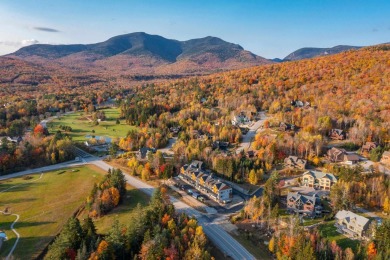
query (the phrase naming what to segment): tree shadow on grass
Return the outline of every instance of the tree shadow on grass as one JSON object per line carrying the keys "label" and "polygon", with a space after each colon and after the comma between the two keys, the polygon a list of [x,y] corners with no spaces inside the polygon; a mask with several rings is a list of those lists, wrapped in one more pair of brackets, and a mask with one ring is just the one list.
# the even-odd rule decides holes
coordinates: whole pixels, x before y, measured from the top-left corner
{"label": "tree shadow on grass", "polygon": [[[13,258],[10,259],[37,259],[45,249],[50,242],[56,237],[54,236],[38,236],[32,237],[21,237],[17,245],[13,254]],[[0,259],[5,259],[9,253],[11,249],[15,243],[17,237],[14,237],[6,241],[4,241],[0,252]],[[38,259],[44,259],[43,258]]]}
{"label": "tree shadow on grass", "polygon": [[[23,228],[33,227],[47,224],[56,223],[52,221],[30,222],[26,221],[25,221],[19,221],[15,223],[14,228],[15,229],[18,231],[18,229]],[[3,222],[1,224],[1,227],[5,228],[9,228],[14,222],[14,220],[9,221]],[[16,220],[16,218],[14,215],[13,218],[14,216]]]}
{"label": "tree shadow on grass", "polygon": [[36,182],[29,181],[31,182],[21,183],[20,184],[4,183],[0,184],[0,196],[6,193],[13,192],[27,191],[34,187],[34,188],[37,186],[42,185],[42,183],[38,181]]}
{"label": "tree shadow on grass", "polygon": [[7,200],[2,200],[0,206],[0,210],[2,210],[2,208],[1,208],[3,205],[8,206],[13,206],[9,204],[14,204],[26,202],[31,202],[36,200],[36,198],[23,198],[13,199],[11,198]]}

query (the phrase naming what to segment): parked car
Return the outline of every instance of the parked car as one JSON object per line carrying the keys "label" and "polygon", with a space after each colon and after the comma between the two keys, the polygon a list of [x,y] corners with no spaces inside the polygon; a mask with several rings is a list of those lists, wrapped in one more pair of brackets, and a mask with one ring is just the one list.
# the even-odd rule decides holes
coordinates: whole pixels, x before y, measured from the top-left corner
{"label": "parked car", "polygon": [[200,195],[198,193],[194,192],[193,191],[192,196],[193,198],[198,199],[198,198]]}
{"label": "parked car", "polygon": [[201,196],[198,196],[197,199],[202,202],[205,202],[205,197]]}

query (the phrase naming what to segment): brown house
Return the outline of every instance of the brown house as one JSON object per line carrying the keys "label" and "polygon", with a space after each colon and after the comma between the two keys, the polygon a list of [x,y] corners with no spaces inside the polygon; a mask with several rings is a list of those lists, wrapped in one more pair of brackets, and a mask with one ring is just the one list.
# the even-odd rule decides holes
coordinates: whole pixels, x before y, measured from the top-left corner
{"label": "brown house", "polygon": [[299,158],[296,156],[290,156],[286,158],[285,157],[284,163],[287,168],[291,168],[304,169],[306,168],[306,165],[307,161],[303,159]]}
{"label": "brown house", "polygon": [[327,157],[329,161],[334,162],[342,162],[344,159],[344,155],[346,154],[346,150],[344,149],[333,147],[327,151]]}
{"label": "brown house", "polygon": [[331,139],[338,140],[345,140],[347,136],[345,131],[340,129],[333,129],[331,130],[329,135]]}
{"label": "brown house", "polygon": [[298,127],[297,126],[293,124],[289,124],[284,122],[281,122],[279,127],[280,131],[297,131],[298,129]]}
{"label": "brown house", "polygon": [[362,153],[366,153],[364,152],[368,153],[373,149],[377,148],[377,144],[374,142],[367,142],[362,146],[361,151]]}
{"label": "brown house", "polygon": [[347,153],[347,151],[345,149],[333,147],[327,151],[327,157],[330,162],[335,162],[333,163],[339,162],[343,162],[347,164],[355,164],[359,161],[359,157],[357,154],[351,153]]}
{"label": "brown house", "polygon": [[385,151],[382,156],[381,160],[380,161],[381,163],[386,165],[390,165],[390,151]]}

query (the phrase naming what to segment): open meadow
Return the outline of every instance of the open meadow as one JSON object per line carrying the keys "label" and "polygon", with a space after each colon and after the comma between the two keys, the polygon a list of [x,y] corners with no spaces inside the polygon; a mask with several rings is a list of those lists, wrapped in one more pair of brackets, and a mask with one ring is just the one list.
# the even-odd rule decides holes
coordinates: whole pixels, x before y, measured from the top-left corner
{"label": "open meadow", "polygon": [[[5,180],[0,182],[0,210],[8,209],[9,213],[21,215],[14,227],[20,235],[20,240],[14,252],[15,259],[31,259],[37,257],[44,249],[48,244],[59,232],[64,224],[82,205],[95,183],[103,179],[104,172],[96,167],[90,166],[77,167],[30,175],[30,178],[22,177]],[[4,242],[0,251],[0,259],[5,258],[14,244],[16,239],[15,235],[9,227],[15,220],[15,216],[8,216],[0,214],[0,229],[6,232],[8,240]]]}
{"label": "open meadow", "polygon": [[125,137],[129,130],[136,129],[136,126],[131,126],[125,123],[125,120],[120,120],[120,125],[116,122],[120,115],[120,112],[118,108],[110,108],[99,110],[104,112],[107,120],[99,122],[99,125],[94,125],[90,114],[80,111],[63,115],[58,118],[53,120],[47,124],[50,133],[54,133],[59,130],[62,131],[59,126],[64,126],[71,127],[72,131],[66,133],[70,135],[74,141],[87,141],[86,136],[97,136],[102,137],[116,138]]}

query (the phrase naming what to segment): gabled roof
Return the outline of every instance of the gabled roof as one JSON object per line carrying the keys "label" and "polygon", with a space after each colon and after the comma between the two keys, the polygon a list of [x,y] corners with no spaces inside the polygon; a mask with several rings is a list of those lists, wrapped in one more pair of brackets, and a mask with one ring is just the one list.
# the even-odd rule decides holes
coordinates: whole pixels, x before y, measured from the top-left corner
{"label": "gabled roof", "polygon": [[200,180],[201,178],[205,183],[206,181],[209,177],[209,175],[207,174],[202,174],[204,175],[200,176]]}
{"label": "gabled roof", "polygon": [[231,188],[224,183],[222,182],[216,182],[215,185],[219,191],[229,189]]}
{"label": "gabled roof", "polygon": [[189,166],[191,168],[199,169],[202,168],[203,163],[202,161],[194,160],[194,162],[193,160]]}
{"label": "gabled roof", "polygon": [[345,154],[344,156],[344,160],[349,161],[359,161],[359,156],[355,154]]}
{"label": "gabled roof", "polygon": [[318,171],[313,171],[309,170],[311,171],[307,171],[301,176],[307,175],[307,174],[312,176],[312,177],[316,179],[327,178],[331,180],[329,181],[336,182],[337,180],[337,179],[334,175],[330,173],[326,173]]}
{"label": "gabled roof", "polygon": [[306,160],[299,158],[296,156],[290,156],[285,159],[285,163],[296,164],[306,164]]}
{"label": "gabled roof", "polygon": [[346,154],[346,150],[341,148],[332,147],[329,151],[328,149],[328,153],[332,153],[330,154],[335,155],[337,156],[341,154]]}
{"label": "gabled roof", "polygon": [[315,194],[311,196],[304,195],[298,192],[289,192],[287,196],[287,201],[289,201],[291,199],[295,201],[301,200],[304,203],[310,203],[314,205],[315,205],[317,198],[317,196]]}
{"label": "gabled roof", "polygon": [[344,134],[344,130],[340,129],[332,129],[331,131],[332,133],[336,133],[340,135],[343,134]]}
{"label": "gabled roof", "polygon": [[356,214],[350,211],[342,210],[340,212],[339,210],[335,216],[336,219],[344,219],[347,223],[351,223],[354,220],[359,226],[364,227],[369,221],[370,220],[362,216]]}
{"label": "gabled roof", "polygon": [[382,159],[384,156],[389,157],[390,157],[390,151],[385,151],[382,156]]}

